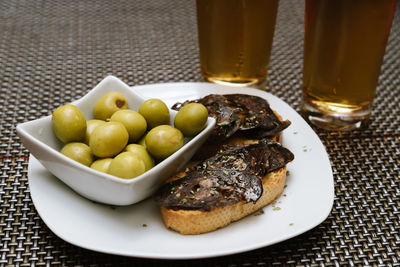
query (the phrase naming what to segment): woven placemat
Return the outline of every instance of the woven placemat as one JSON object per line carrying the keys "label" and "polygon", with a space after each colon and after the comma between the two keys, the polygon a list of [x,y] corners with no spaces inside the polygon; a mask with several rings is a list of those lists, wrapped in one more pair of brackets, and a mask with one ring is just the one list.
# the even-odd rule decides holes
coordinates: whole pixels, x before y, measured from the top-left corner
{"label": "woven placemat", "polygon": [[[98,253],[80,248],[65,242],[53,234],[42,221],[31,201],[27,176],[29,152],[22,146],[15,132],[15,126],[19,123],[48,115],[56,107],[79,98],[108,74],[113,74],[130,85],[167,82],[202,81],[199,69],[195,1],[164,0],[140,1],[119,0],[113,1],[58,1],[15,0],[0,2],[0,154],[0,209],[0,266],[51,266],[55,265],[76,266],[260,266],[268,265],[329,266],[353,265],[374,266],[400,266],[400,191],[399,187],[400,167],[400,46],[400,6],[398,6],[383,66],[372,118],[366,129],[345,133],[316,130],[329,153],[335,180],[335,201],[330,216],[317,227],[293,239],[268,247],[230,256],[198,260],[180,261],[167,261],[131,258]],[[304,1],[281,0],[266,90],[285,100],[295,109],[299,111],[302,71]]]}

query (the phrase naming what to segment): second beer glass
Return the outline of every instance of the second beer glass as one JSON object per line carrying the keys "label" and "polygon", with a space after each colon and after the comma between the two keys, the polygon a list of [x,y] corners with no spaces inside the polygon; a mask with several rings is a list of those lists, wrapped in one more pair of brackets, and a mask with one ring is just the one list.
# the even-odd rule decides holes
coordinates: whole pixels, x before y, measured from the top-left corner
{"label": "second beer glass", "polygon": [[197,11],[200,57],[201,71],[205,79],[212,82],[237,86],[244,86],[257,84],[261,82],[266,78],[274,31],[278,6],[278,0],[197,0]]}
{"label": "second beer glass", "polygon": [[323,128],[330,129],[352,129],[361,127],[369,118],[376,89],[382,61],[391,26],[397,0],[306,0],[305,29],[304,65],[303,78],[303,111],[308,119],[313,123]]}

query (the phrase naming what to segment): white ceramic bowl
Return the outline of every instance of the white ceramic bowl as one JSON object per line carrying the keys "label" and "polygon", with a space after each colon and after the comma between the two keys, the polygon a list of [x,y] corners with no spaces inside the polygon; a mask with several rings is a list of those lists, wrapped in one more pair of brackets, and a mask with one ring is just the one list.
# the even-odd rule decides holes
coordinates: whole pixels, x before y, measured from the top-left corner
{"label": "white ceramic bowl", "polygon": [[[83,165],[65,156],[59,152],[63,145],[55,136],[52,130],[51,119],[51,115],[42,118],[17,125],[17,133],[24,145],[41,163],[45,167],[54,175],[78,193],[83,196],[94,201],[114,205],[129,205],[140,201],[152,195],[163,182],[167,178],[178,171],[188,162],[195,152],[205,141],[215,125],[215,120],[212,118],[208,118],[206,128],[192,139],[185,139],[185,145],[171,156],[167,158],[145,173],[133,179],[121,179],[114,176],[99,172]],[[123,82],[115,77],[108,76],[86,95],[80,99],[71,103],[78,107],[85,116],[86,120],[93,119],[92,111],[95,104],[100,97],[111,91],[116,91],[125,95],[128,98],[129,108],[137,111],[144,99]],[[170,124],[173,124],[173,120],[177,112],[170,109]]]}

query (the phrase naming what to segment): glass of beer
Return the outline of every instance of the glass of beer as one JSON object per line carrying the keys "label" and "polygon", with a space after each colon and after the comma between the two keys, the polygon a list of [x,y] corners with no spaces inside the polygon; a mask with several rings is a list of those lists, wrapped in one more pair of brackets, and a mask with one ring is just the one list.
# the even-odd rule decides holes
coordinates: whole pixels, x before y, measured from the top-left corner
{"label": "glass of beer", "polygon": [[201,71],[203,76],[207,81],[234,86],[243,86],[256,85],[263,82],[266,78],[271,50],[278,7],[278,0],[197,0],[197,13]]}
{"label": "glass of beer", "polygon": [[387,42],[395,10],[397,0],[306,0],[305,23],[305,36],[303,82],[303,97],[302,112],[310,122],[322,128],[336,130],[355,129],[364,126],[369,118]]}

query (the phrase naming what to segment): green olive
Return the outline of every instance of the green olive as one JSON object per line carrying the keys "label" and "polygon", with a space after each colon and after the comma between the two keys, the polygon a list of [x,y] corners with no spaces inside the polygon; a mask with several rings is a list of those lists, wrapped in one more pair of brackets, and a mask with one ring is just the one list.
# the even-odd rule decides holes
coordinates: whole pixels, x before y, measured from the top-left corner
{"label": "green olive", "polygon": [[125,151],[128,151],[133,153],[139,157],[141,159],[142,159],[145,165],[145,171],[146,171],[154,167],[154,161],[144,146],[137,144],[129,144],[125,149]]}
{"label": "green olive", "polygon": [[207,120],[208,116],[208,112],[205,106],[199,103],[189,103],[181,108],[178,112],[175,117],[174,122],[175,127],[181,131],[185,136],[192,137],[199,133],[206,125]]}
{"label": "green olive", "polygon": [[98,171],[102,172],[107,173],[109,166],[112,160],[112,158],[102,158],[104,159],[99,159],[94,161],[90,166],[90,168],[92,168]]}
{"label": "green olive", "polygon": [[85,139],[85,143],[89,145],[90,140],[90,136],[95,128],[98,126],[102,125],[102,124],[106,123],[106,122],[102,120],[98,120],[94,119],[95,120],[88,120],[86,123],[87,125]]}
{"label": "green olive", "polygon": [[169,110],[167,106],[164,102],[159,99],[149,99],[142,103],[142,104],[139,109],[139,113],[146,119],[148,127],[148,129],[151,129],[159,125],[168,124],[169,124],[170,119]]}
{"label": "green olive", "polygon": [[89,146],[83,143],[77,142],[72,142],[67,144],[61,149],[61,153],[70,158],[86,166],[90,166],[92,163],[94,159],[93,155]]}
{"label": "green olive", "polygon": [[129,135],[126,129],[122,123],[118,122],[106,122],[106,123],[95,128],[92,133],[90,139],[89,145],[92,150],[93,154],[98,157],[112,157],[116,155],[123,150],[127,143],[128,143]]}
{"label": "green olive", "polygon": [[145,138],[146,147],[150,154],[156,159],[161,160],[166,158],[175,152],[179,149],[184,145],[184,139],[183,135],[180,130],[168,125],[161,125],[156,127],[149,131]]}
{"label": "green olive", "polygon": [[65,143],[76,141],[80,142],[84,140],[86,131],[86,121],[84,116],[80,110],[76,106],[69,104],[56,108],[52,114],[52,127],[55,134],[58,139]]}
{"label": "green olive", "polygon": [[139,176],[145,172],[145,165],[143,161],[136,155],[132,152],[123,152],[119,154],[112,160],[108,169],[108,173],[115,176],[122,178],[129,179]]}
{"label": "green olive", "polygon": [[125,110],[121,110],[117,111],[111,116],[110,121],[116,121],[120,122],[124,125],[128,132],[129,136],[129,142],[134,142],[138,140],[145,132],[147,128],[147,124],[145,119],[141,114],[137,112],[132,110],[127,109]]}
{"label": "green olive", "polygon": [[93,113],[95,119],[106,120],[110,118],[114,112],[115,112],[122,109],[128,109],[128,102],[125,96],[122,94],[118,92],[110,92],[108,93],[98,100],[94,107]]}

